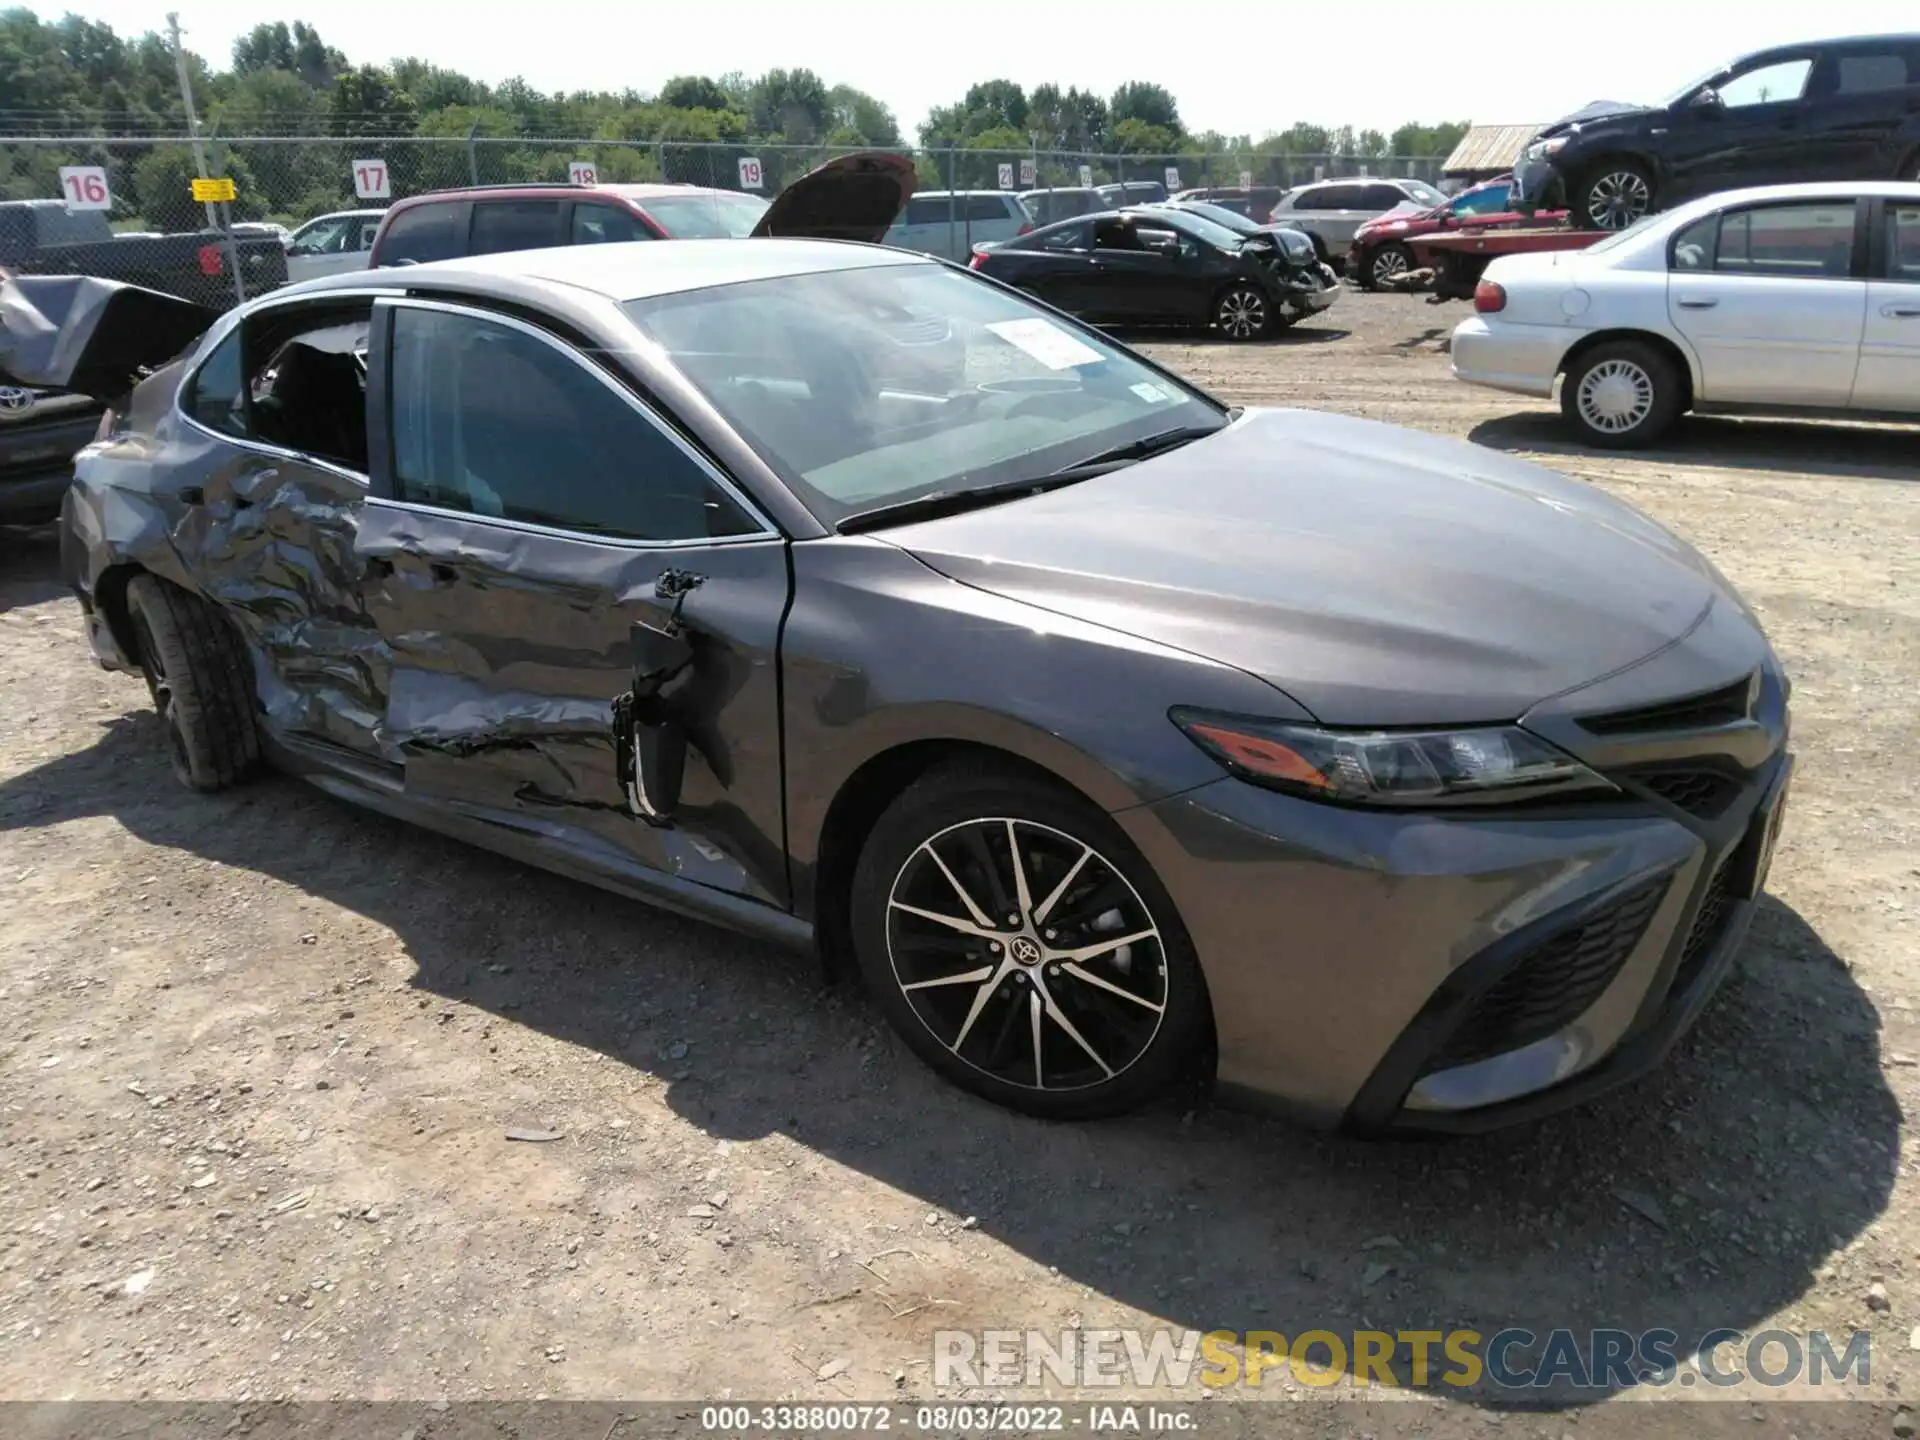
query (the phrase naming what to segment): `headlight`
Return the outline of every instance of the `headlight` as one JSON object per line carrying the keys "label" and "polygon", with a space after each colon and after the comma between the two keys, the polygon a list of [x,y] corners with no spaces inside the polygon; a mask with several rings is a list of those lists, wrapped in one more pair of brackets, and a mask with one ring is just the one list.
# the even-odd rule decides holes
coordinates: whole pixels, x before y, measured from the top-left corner
{"label": "headlight", "polygon": [[1538,160],[1550,157],[1565,147],[1570,137],[1560,136],[1546,140],[1535,142],[1527,147],[1525,154],[1527,159]]}
{"label": "headlight", "polygon": [[1503,803],[1577,791],[1612,790],[1616,787],[1574,759],[1518,727],[1480,727],[1434,731],[1345,731],[1178,708],[1169,717],[1198,745],[1243,780],[1308,798],[1344,804],[1395,807]]}

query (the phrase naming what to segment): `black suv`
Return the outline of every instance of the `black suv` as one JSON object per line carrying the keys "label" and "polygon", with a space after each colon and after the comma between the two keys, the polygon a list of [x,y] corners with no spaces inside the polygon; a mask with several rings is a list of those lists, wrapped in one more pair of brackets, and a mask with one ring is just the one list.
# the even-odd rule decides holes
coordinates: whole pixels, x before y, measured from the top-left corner
{"label": "black suv", "polygon": [[1780,47],[1749,55],[1686,86],[1657,108],[1598,101],[1540,131],[1516,168],[1515,208],[1543,209],[1566,205],[1576,226],[1608,230],[1623,228],[1646,214],[1715,191],[1757,185],[1827,180],[1920,179],[1920,35],[1827,40]]}

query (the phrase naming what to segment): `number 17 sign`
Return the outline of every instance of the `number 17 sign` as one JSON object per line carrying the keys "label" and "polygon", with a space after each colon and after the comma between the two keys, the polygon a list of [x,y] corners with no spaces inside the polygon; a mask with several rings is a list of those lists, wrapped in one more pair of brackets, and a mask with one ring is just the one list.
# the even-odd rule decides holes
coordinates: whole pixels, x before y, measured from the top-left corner
{"label": "number 17 sign", "polygon": [[353,162],[353,178],[356,197],[362,199],[390,199],[390,177],[386,162],[380,159],[358,159]]}

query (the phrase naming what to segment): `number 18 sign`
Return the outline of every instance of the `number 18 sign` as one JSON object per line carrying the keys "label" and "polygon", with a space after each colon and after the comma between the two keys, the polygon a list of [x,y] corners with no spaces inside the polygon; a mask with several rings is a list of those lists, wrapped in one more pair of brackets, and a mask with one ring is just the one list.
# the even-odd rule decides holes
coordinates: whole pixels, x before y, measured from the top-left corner
{"label": "number 18 sign", "polygon": [[105,211],[113,208],[106,169],[95,166],[68,166],[59,168],[59,178],[66,209],[70,211],[94,210]]}
{"label": "number 18 sign", "polygon": [[386,162],[380,159],[358,159],[352,163],[355,197],[362,199],[387,199],[391,196],[390,177]]}
{"label": "number 18 sign", "polygon": [[572,184],[592,186],[597,184],[597,168],[592,162],[574,161],[569,164],[569,179]]}

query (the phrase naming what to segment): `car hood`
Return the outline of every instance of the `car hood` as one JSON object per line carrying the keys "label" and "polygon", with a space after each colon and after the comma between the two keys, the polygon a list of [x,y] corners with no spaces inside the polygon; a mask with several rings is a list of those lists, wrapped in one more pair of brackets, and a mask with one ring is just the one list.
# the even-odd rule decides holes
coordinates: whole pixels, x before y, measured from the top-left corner
{"label": "car hood", "polygon": [[1309,411],[1252,409],[1220,433],[1135,465],[1039,496],[880,533],[947,578],[1233,666],[1270,682],[1325,723],[1343,725],[1450,724],[1514,720],[1540,701],[1637,663],[1700,624],[1720,589],[1701,556],[1639,512],[1580,482],[1477,446],[1367,421]]}
{"label": "car hood", "polygon": [[1588,104],[1541,129],[1534,139],[1541,139],[1559,135],[1577,127],[1583,128],[1602,121],[1616,121],[1640,117],[1654,113],[1651,107],[1610,100],[1598,100]]}
{"label": "car hood", "polygon": [[914,164],[907,156],[878,152],[865,152],[836,157],[799,178],[778,194],[750,234],[757,236],[851,240],[879,244],[917,187]]}
{"label": "car hood", "polygon": [[63,389],[111,401],[132,387],[142,371],[168,362],[219,318],[219,312],[173,296],[109,280],[86,277],[22,276],[0,281],[0,376],[26,386]]}

